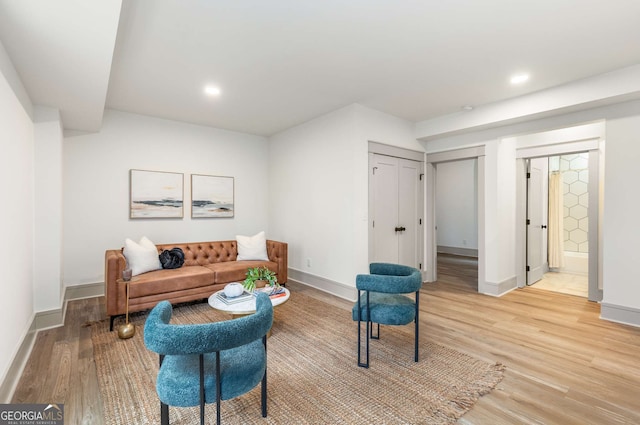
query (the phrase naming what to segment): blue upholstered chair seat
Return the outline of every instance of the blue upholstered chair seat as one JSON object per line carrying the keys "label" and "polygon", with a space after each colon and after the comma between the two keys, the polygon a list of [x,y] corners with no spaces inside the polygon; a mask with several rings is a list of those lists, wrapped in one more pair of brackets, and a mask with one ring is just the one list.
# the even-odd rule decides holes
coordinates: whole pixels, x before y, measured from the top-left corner
{"label": "blue upholstered chair seat", "polygon": [[[221,400],[227,400],[232,399],[249,391],[259,384],[265,374],[266,354],[262,341],[258,339],[250,344],[221,352]],[[181,407],[198,406],[200,401],[199,379],[199,355],[167,355],[164,359],[157,378],[157,392],[161,401],[168,405]],[[205,395],[206,403],[216,402],[215,359],[216,353],[206,353],[205,358]]]}
{"label": "blue upholstered chair seat", "polygon": [[[418,362],[419,314],[419,298],[422,281],[421,272],[417,269],[403,265],[387,263],[370,263],[370,274],[357,274],[356,279],[356,287],[358,291],[358,300],[352,308],[352,319],[358,322],[358,366],[369,368],[369,351],[370,339],[380,339],[380,325],[406,325],[414,321],[415,326],[414,337],[414,361]],[[361,359],[361,323],[365,323],[365,361]],[[377,324],[377,335],[373,334],[373,323]],[[415,293],[414,299],[402,294]]]}
{"label": "blue upholstered chair seat", "polygon": [[[414,300],[404,295],[396,294],[373,292],[369,292],[369,311],[371,315],[371,319],[367,316],[366,301],[366,293],[361,295],[361,321],[370,321],[385,325],[405,325],[412,322],[415,318],[415,304]],[[352,320],[358,321],[358,305],[356,302],[352,309]]]}

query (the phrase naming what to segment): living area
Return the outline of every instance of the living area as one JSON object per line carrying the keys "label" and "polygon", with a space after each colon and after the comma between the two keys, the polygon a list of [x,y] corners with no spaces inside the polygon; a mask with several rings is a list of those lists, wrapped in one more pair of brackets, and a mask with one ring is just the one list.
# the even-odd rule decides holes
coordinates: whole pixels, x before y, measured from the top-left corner
{"label": "living area", "polygon": [[[363,423],[378,417],[389,423],[416,423],[429,403],[400,405],[400,398],[373,399],[396,382],[405,394],[427,392],[432,355],[504,374],[504,380],[476,402],[462,397],[441,412],[449,423],[464,413],[460,423],[569,422],[575,418],[640,422],[640,406],[632,396],[640,390],[640,373],[634,357],[639,347],[640,291],[635,283],[635,251],[627,243],[640,237],[640,229],[632,212],[640,208],[640,199],[629,195],[628,184],[636,180],[640,125],[640,54],[637,50],[638,4],[615,8],[567,0],[567,9],[585,10],[579,16],[548,20],[556,1],[532,2],[506,19],[503,2],[468,2],[463,12],[452,5],[413,4],[409,10],[392,3],[350,6],[319,2],[312,9],[283,2],[251,2],[245,7],[217,2],[155,2],[138,0],[95,3],[93,10],[67,0],[48,2],[0,2],[0,172],[4,180],[0,193],[7,205],[0,212],[2,287],[0,310],[5,344],[0,348],[0,403],[63,403],[74,422],[110,423],[104,412],[115,412],[123,396],[133,411],[159,415],[152,379],[158,360],[133,339],[121,340],[109,328],[105,288],[105,251],[121,249],[127,237],[138,242],[144,235],[161,246],[210,241],[230,241],[265,230],[267,239],[288,244],[287,283],[292,299],[275,309],[274,333],[270,342],[270,414],[263,421],[254,395],[223,407],[227,421],[250,417],[258,423],[284,423],[294,412],[311,413],[308,422],[338,422],[343,415],[363,413]],[[350,311],[356,298],[356,275],[368,273],[370,260],[369,141],[430,155],[469,148],[483,150],[478,187],[487,198],[479,213],[486,220],[477,272],[496,291],[491,298],[468,290],[465,276],[440,276],[421,290],[421,361],[413,364],[412,328],[382,329],[380,341],[372,341],[372,366],[366,373],[355,362],[357,334]],[[603,247],[599,270],[604,296],[601,304],[541,294],[530,288],[504,293],[498,289],[514,285],[518,268],[513,182],[516,144],[504,140],[516,134],[532,133],[599,121],[607,140]],[[184,214],[178,218],[131,219],[131,170],[180,174],[184,183]],[[234,216],[214,218],[192,217],[191,177],[195,175],[231,177],[234,181]],[[538,34],[545,28],[534,62],[544,83],[532,76],[530,86],[511,86],[506,79],[514,54],[507,40]],[[219,320],[228,318],[204,303],[176,307],[176,320]],[[425,205],[424,232],[437,226],[430,205]],[[149,310],[139,311],[130,316],[139,333]],[[221,86],[218,98],[204,94],[204,85],[213,81]],[[572,33],[571,58],[557,44]],[[456,389],[458,381],[433,386]],[[359,395],[342,405],[344,393]],[[112,347],[114,357],[99,356]],[[461,47],[454,56],[446,46]]]}

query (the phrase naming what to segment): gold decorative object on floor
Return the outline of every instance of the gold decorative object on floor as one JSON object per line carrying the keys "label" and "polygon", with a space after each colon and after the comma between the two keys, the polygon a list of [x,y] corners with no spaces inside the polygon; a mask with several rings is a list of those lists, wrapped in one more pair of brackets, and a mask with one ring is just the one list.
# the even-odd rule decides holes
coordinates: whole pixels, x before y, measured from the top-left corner
{"label": "gold decorative object on floor", "polygon": [[135,335],[135,326],[129,322],[129,294],[130,272],[129,274],[129,278],[124,280],[126,284],[126,317],[125,324],[120,326],[118,329],[118,337],[121,339],[129,339]]}

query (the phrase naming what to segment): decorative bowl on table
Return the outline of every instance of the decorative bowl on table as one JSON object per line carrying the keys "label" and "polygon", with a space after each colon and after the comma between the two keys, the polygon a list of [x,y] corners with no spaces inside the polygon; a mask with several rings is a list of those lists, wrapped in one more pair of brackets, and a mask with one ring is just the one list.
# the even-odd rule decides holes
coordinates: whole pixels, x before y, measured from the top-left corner
{"label": "decorative bowl on table", "polygon": [[225,286],[224,289],[224,293],[227,297],[231,298],[239,296],[243,293],[244,289],[243,285],[241,283],[235,282],[234,283],[230,283]]}

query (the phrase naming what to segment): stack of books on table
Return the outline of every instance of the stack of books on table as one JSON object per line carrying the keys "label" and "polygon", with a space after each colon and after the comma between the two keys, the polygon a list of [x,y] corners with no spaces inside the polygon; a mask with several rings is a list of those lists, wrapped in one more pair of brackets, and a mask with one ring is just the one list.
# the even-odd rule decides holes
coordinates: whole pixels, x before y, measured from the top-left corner
{"label": "stack of books on table", "polygon": [[267,294],[272,299],[286,296],[286,293],[284,288],[279,286],[275,288],[269,287],[262,288],[253,292],[256,294],[259,292],[263,292]]}
{"label": "stack of books on table", "polygon": [[234,304],[250,300],[252,299],[253,295],[245,290],[241,295],[234,297],[227,297],[227,295],[223,292],[225,291],[221,291],[216,294],[217,298],[219,299],[226,304]]}

